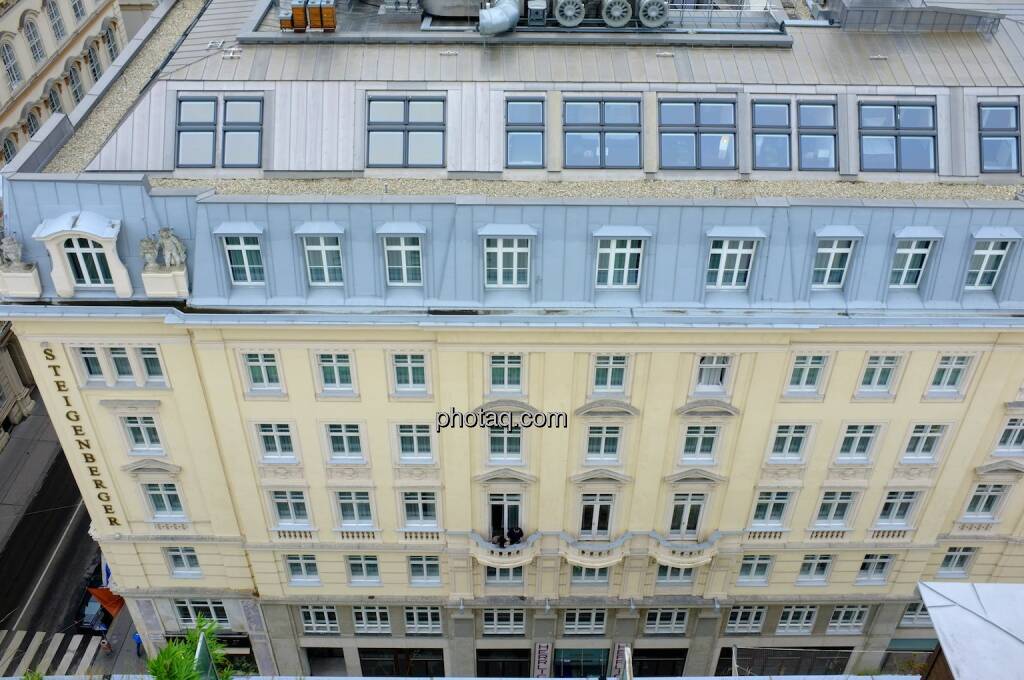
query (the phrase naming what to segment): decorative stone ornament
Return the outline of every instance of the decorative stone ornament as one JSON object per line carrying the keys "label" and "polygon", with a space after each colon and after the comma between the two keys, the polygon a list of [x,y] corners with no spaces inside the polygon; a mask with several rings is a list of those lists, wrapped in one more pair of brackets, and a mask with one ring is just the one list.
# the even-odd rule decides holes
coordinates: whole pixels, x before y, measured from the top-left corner
{"label": "decorative stone ornament", "polygon": [[[184,244],[173,232],[172,228],[164,227],[159,229],[158,237],[146,237],[140,241],[140,251],[145,262],[142,278],[146,294],[150,298],[184,299],[188,297],[188,288],[186,263],[186,250]],[[158,254],[162,249],[163,265],[158,262]]]}
{"label": "decorative stone ornament", "polygon": [[37,267],[33,264],[22,263],[22,246],[19,240],[9,233],[0,240],[0,295],[6,298],[37,299],[41,296],[41,286]]}

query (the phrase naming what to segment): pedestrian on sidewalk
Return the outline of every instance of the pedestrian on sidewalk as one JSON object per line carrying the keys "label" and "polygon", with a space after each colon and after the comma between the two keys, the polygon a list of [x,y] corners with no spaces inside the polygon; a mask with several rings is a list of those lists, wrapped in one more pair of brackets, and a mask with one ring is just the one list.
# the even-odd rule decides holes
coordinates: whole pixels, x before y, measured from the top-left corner
{"label": "pedestrian on sidewalk", "polygon": [[136,651],[137,657],[142,657],[142,647],[143,641],[141,635],[137,631],[133,633],[132,639],[135,643],[136,647]]}
{"label": "pedestrian on sidewalk", "polygon": [[105,654],[109,656],[113,651],[112,647],[108,640],[104,636],[100,642],[100,648]]}

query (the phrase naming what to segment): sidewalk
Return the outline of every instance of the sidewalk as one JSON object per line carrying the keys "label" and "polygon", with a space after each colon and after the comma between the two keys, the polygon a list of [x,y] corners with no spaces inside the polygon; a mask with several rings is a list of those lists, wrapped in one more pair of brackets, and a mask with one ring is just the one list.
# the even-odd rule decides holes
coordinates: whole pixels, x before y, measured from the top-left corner
{"label": "sidewalk", "polygon": [[112,623],[106,637],[112,647],[112,651],[109,655],[101,651],[97,653],[89,670],[89,675],[139,675],[146,674],[146,668],[147,658],[144,649],[141,657],[137,656],[135,645],[132,637],[136,629],[126,606],[119,613]]}
{"label": "sidewalk", "polygon": [[59,443],[43,403],[37,391],[33,390],[32,397],[37,403],[31,414],[13,428],[10,440],[0,453],[0,554],[29,504],[38,492],[55,459],[62,454]]}

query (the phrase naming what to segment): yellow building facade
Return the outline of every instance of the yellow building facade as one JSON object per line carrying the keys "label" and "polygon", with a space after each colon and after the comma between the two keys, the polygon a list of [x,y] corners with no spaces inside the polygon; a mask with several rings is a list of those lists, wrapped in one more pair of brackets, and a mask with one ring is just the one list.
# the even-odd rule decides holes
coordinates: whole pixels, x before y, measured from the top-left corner
{"label": "yellow building facade", "polygon": [[[440,650],[447,674],[473,674],[484,650],[550,651],[593,649],[614,656],[617,643],[644,650],[686,649],[686,673],[709,673],[720,648],[801,647],[844,650],[834,662],[854,669],[878,667],[891,639],[915,637],[916,582],[947,577],[999,582],[1022,578],[1020,465],[1001,441],[1024,411],[1021,333],[977,330],[777,329],[599,330],[334,327],[255,328],[112,318],[85,322],[18,320],[14,324],[78,477],[101,545],[135,619],[153,643],[188,624],[187,608],[214,601],[231,629],[248,632],[256,660],[283,673],[305,673],[332,655],[343,658],[348,672],[379,662],[373,651],[401,646]],[[568,428],[523,428],[517,445],[493,444],[488,428],[435,429],[436,413],[479,409],[567,413]],[[495,513],[513,504],[526,538],[517,546],[499,549],[491,543]],[[325,383],[321,356],[344,357],[350,384],[338,390]],[[494,357],[503,377],[513,356],[520,385],[491,384]],[[133,442],[130,425],[140,417],[156,432]],[[169,556],[182,548],[193,549],[195,569]],[[941,384],[952,359],[962,369],[953,386]],[[891,370],[882,390],[875,369],[882,358]],[[410,358],[422,385],[403,384]],[[346,427],[347,444],[332,443],[331,427]],[[84,358],[97,358],[100,374],[91,378]],[[402,442],[402,428],[416,427],[415,443]],[[923,427],[937,435],[923,446]]]}

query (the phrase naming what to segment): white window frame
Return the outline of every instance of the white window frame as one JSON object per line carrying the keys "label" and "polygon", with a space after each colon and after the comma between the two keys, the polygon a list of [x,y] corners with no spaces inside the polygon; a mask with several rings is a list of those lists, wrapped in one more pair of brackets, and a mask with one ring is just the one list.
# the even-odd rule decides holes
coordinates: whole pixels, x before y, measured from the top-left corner
{"label": "white window frame", "polygon": [[[489,388],[489,393],[516,394],[524,393],[525,361],[525,355],[521,353],[497,353],[488,355],[487,371]],[[511,384],[511,376],[513,371],[518,371],[517,384]],[[494,382],[495,371],[499,372],[502,377],[500,383]]]}
{"label": "white window frame", "polygon": [[486,636],[490,635],[519,636],[525,635],[525,609],[517,608],[487,608],[482,611],[482,633]]}
{"label": "white window frame", "polygon": [[[164,454],[163,438],[156,416],[152,415],[121,415],[120,421],[129,446],[129,454],[134,455],[159,456]],[[137,432],[139,437],[134,436],[133,432]]]}
{"label": "white window frame", "polygon": [[247,387],[247,391],[250,395],[283,393],[284,389],[279,358],[277,352],[267,351],[248,351],[242,350],[240,354]]}
{"label": "white window frame", "polygon": [[[488,464],[502,466],[518,466],[524,463],[524,438],[521,426],[514,426],[507,429],[500,427],[487,428],[486,433]],[[510,445],[513,442],[517,443],[519,453],[509,454]],[[494,443],[499,443],[499,451],[495,451]]]}
{"label": "white window frame", "polygon": [[385,606],[353,606],[352,611],[354,633],[358,635],[372,634],[377,635],[388,635],[392,633],[389,608]]}
{"label": "white window frame", "polygon": [[168,566],[169,574],[175,578],[201,578],[202,574],[200,562],[196,550],[192,547],[176,546],[174,547],[164,547],[163,552]]}
{"label": "white window frame", "polygon": [[[775,463],[783,463],[798,464],[803,462],[812,431],[812,426],[807,424],[799,424],[785,423],[776,425],[775,431],[770,443],[768,455],[768,461]],[[792,451],[796,443],[796,450]]]}
{"label": "white window frame", "polygon": [[[312,287],[340,287],[344,285],[344,262],[342,245],[340,236],[302,236],[302,244],[308,284]],[[328,264],[328,255],[333,253],[337,255],[338,264]],[[315,269],[323,270],[323,280],[317,281],[313,274]],[[319,257],[319,263],[313,262],[313,257]],[[331,270],[337,270],[334,278],[332,278]]]}
{"label": "white window frame", "polygon": [[227,615],[227,610],[222,600],[218,599],[190,598],[186,599],[175,599],[174,604],[177,618],[182,629],[194,628],[196,620],[200,615],[217,623],[219,627],[230,627],[230,621]]}
{"label": "white window frame", "polygon": [[[371,530],[375,528],[375,514],[373,510],[373,501],[371,491],[355,489],[357,490],[338,490],[334,492],[336,508],[338,513],[338,527],[343,530]],[[345,507],[350,506],[351,519],[346,519]]]}
{"label": "white window frame", "polygon": [[404,608],[405,630],[407,635],[439,635],[443,634],[441,615],[441,608],[436,606],[408,606]]}
{"label": "white window frame", "polygon": [[800,397],[817,396],[822,393],[831,359],[828,354],[802,353],[794,355],[784,394],[788,397]]}
{"label": "white window frame", "polygon": [[[1001,483],[978,483],[974,487],[965,506],[963,517],[965,521],[980,520],[995,521],[1001,509],[1005,502],[1011,488],[1009,484]],[[990,510],[971,510],[976,498],[984,499],[978,505],[983,508],[986,504],[985,500],[992,499]]]}
{"label": "white window frame", "polygon": [[[325,423],[323,427],[325,436],[329,462],[333,464],[362,464],[366,462],[366,452],[363,441],[361,425],[353,423]],[[353,438],[358,446],[358,452],[352,452],[352,446]],[[336,442],[342,445],[336,447]]]}
{"label": "white window frame", "polygon": [[[402,423],[394,425],[398,463],[416,465],[430,465],[435,463],[436,459],[434,448],[434,437],[429,425],[421,423]],[[407,452],[403,447],[403,440],[409,440],[413,448]],[[424,441],[428,447],[424,452],[423,446]]]}
{"label": "white window frame", "polygon": [[[788,520],[790,504],[795,496],[794,492],[787,490],[758,490],[754,500],[754,506],[751,517],[751,526],[761,528],[783,528]],[[772,520],[773,509],[780,504],[782,508],[781,517]],[[761,504],[765,504],[764,518],[758,518],[758,509]]]}
{"label": "white window frame", "polygon": [[[272,510],[272,515],[278,528],[297,528],[308,529],[312,527],[312,518],[308,500],[304,490],[296,489],[279,489],[268,491]],[[289,517],[282,519],[280,503],[287,505]],[[301,505],[307,517],[298,519],[296,510]]]}
{"label": "white window frame", "polygon": [[565,610],[563,616],[563,635],[603,635],[605,630],[607,610],[598,608],[574,608]]}
{"label": "white window frame", "polygon": [[732,607],[728,616],[725,629],[725,634],[759,634],[763,627],[768,607],[760,606],[745,605]]}
{"label": "white window frame", "polygon": [[599,238],[597,244],[597,253],[595,265],[595,286],[599,289],[639,289],[641,282],[643,262],[644,238]]}
{"label": "white window frame", "polygon": [[954,398],[964,395],[975,361],[974,355],[968,354],[940,354],[937,358],[927,389],[927,397]]}
{"label": "white window frame", "polygon": [[304,634],[309,635],[340,634],[340,630],[336,607],[327,605],[301,605],[300,610],[300,619],[302,623]]}
{"label": "white window frame", "polygon": [[[596,354],[593,361],[593,372],[592,393],[602,393],[621,394],[625,392],[629,374],[630,356],[623,354]],[[621,380],[617,384],[616,376],[621,374]]]}
{"label": "white window frame", "polygon": [[[680,449],[680,463],[684,465],[689,464],[706,464],[714,461],[722,433],[722,426],[718,424],[709,424],[696,422],[682,424],[682,441]],[[693,445],[693,452],[688,451],[691,441]]]}
{"label": "white window frame", "polygon": [[[74,288],[114,288],[114,283],[107,251],[101,243],[87,236],[73,236],[65,238],[61,246],[70,277],[74,282]],[[82,274],[79,278],[76,274]]]}
{"label": "white window frame", "polygon": [[946,552],[943,556],[939,567],[937,571],[937,576],[945,578],[966,578],[969,574],[970,567],[979,551],[976,547],[955,546],[953,547],[948,547]]}
{"label": "white window frame", "polygon": [[[814,519],[813,526],[820,528],[847,528],[854,514],[854,508],[859,494],[853,490],[825,490],[822,494]],[[827,508],[826,517],[822,517],[822,513]]]}
{"label": "white window frame", "polygon": [[737,579],[737,585],[767,585],[769,581],[774,561],[773,555],[765,555],[749,554],[742,556]]}
{"label": "white window frame", "polygon": [[907,605],[899,623],[899,627],[925,627],[932,628],[933,624],[929,614],[927,608],[923,602],[912,602]]}
{"label": "white window frame", "polygon": [[863,631],[869,614],[869,605],[842,605],[834,608],[830,616],[830,620],[826,629],[826,634],[833,635],[860,635]]}
{"label": "white window frame", "polygon": [[693,583],[694,579],[694,568],[690,567],[677,567],[659,564],[657,569],[656,578],[656,584],[661,585],[689,585]]}
{"label": "white window frame", "polygon": [[[624,433],[624,426],[616,424],[607,424],[595,425],[587,425],[585,436],[584,463],[588,465],[617,465],[621,462]],[[592,451],[592,442],[598,442],[597,451]]]}
{"label": "white window frame", "polygon": [[[693,394],[708,394],[721,395],[727,393],[731,382],[734,356],[726,354],[704,354],[698,355],[695,368],[694,385]],[[705,382],[709,378],[713,379],[709,382]],[[720,380],[715,376],[720,375]]]}
{"label": "white window frame", "polygon": [[[429,391],[430,377],[428,366],[429,362],[428,355],[425,351],[411,351],[407,352],[393,352],[390,357],[391,369],[391,378],[395,396],[403,396],[407,395],[420,396],[426,395]],[[422,369],[422,383],[416,381],[416,368]]]}
{"label": "white window frame", "polygon": [[812,633],[818,610],[817,605],[791,605],[783,607],[775,631],[775,635],[808,635]]}
{"label": "white window frame", "polygon": [[[895,387],[903,361],[902,355],[896,354],[868,354],[865,358],[865,362],[857,388],[856,393],[858,397],[891,397],[895,392]],[[884,381],[880,380],[883,376],[888,378]]]}
{"label": "white window frame", "polygon": [[[670,507],[669,528],[668,535],[673,538],[694,540],[698,538],[704,517],[704,512],[707,506],[709,494],[702,492],[683,492],[673,494],[672,501]],[[691,529],[689,524],[696,509],[696,526]],[[677,529],[675,519],[679,515],[679,525]]]}
{"label": "white window frame", "polygon": [[1020,416],[1014,416],[1006,419],[1004,424],[1000,431],[995,450],[995,454],[1013,456],[1024,455],[1024,417]]}
{"label": "white window frame", "polygon": [[[315,351],[313,355],[317,379],[322,395],[327,396],[354,396],[356,392],[355,365],[353,354],[346,351]],[[348,383],[342,381],[346,371],[348,375]],[[328,373],[331,380],[326,379]]]}
{"label": "white window frame", "polygon": [[[890,268],[889,283],[889,289],[918,289],[927,272],[927,265],[936,244],[935,240],[927,239],[896,239],[893,260]],[[923,256],[919,266],[912,266],[915,256]],[[897,263],[902,260],[901,264]]]}
{"label": "white window frame", "polygon": [[485,583],[489,585],[518,585],[523,583],[524,575],[524,566],[508,567],[499,567],[485,566]]}
{"label": "white window frame", "polygon": [[859,585],[881,585],[887,583],[889,576],[896,558],[893,554],[881,553],[866,553],[863,558],[857,573],[855,583]]}
{"label": "white window frame", "polygon": [[585,567],[577,565],[571,565],[571,583],[579,585],[592,585],[597,584],[606,585],[609,581],[609,567]]}
{"label": "white window frame", "polygon": [[409,584],[415,586],[437,586],[441,585],[442,581],[440,570],[440,558],[437,556],[408,556],[409,580]]}
{"label": "white window frame", "polygon": [[[615,493],[585,493],[581,495],[580,512],[580,538],[603,539],[609,537],[614,520],[615,500]],[[592,520],[589,527],[585,526],[583,521],[585,509],[588,505],[592,506]],[[602,508],[607,508],[607,529],[600,529],[600,517]]]}
{"label": "white window frame", "polygon": [[285,571],[288,577],[288,585],[301,586],[320,585],[319,569],[315,555],[309,554],[289,554],[284,557]]}
{"label": "white window frame", "polygon": [[902,451],[901,462],[908,463],[933,463],[937,460],[949,430],[949,426],[942,423],[913,423]]}
{"label": "white window frame", "polygon": [[[181,521],[186,519],[187,513],[180,489],[175,482],[146,482],[141,486],[145,497],[148,510],[153,521]],[[161,510],[154,500],[157,496],[161,499],[161,503],[165,509]],[[171,499],[176,499],[179,510],[171,509],[175,503]]]}
{"label": "white window frame", "polygon": [[348,571],[350,585],[376,585],[381,583],[380,570],[380,564],[378,556],[374,555],[359,554],[346,556],[346,564]]}
{"label": "white window frame", "polygon": [[[489,237],[484,237],[484,279],[486,288],[503,289],[524,289],[530,287],[530,275],[531,239],[527,237]],[[506,266],[504,260],[506,254],[512,258],[512,266]],[[511,270],[512,283],[504,282],[505,276]],[[488,277],[492,270],[495,276],[495,281],[491,282]],[[493,255],[494,266],[489,266]],[[520,273],[525,280],[520,283]]]}
{"label": "white window frame", "polygon": [[[968,270],[964,288],[969,291],[976,291],[991,290],[995,288],[1002,269],[1008,258],[1012,245],[1011,240],[984,239],[975,241],[973,250],[969,260]],[[975,270],[975,262],[979,257],[980,261]],[[987,281],[983,280],[990,274],[992,278]]]}
{"label": "white window frame", "polygon": [[[830,554],[805,554],[802,558],[796,581],[797,584],[808,585],[826,585],[830,578],[832,567],[835,561],[834,555]],[[807,566],[807,574],[803,574]]]}
{"label": "white window frame", "polygon": [[263,463],[278,464],[295,464],[298,460],[298,454],[295,436],[289,423],[256,423],[254,427],[260,459]]}
{"label": "white window frame", "polygon": [[[886,490],[875,524],[879,528],[909,528],[912,524],[916,509],[920,502],[923,492],[916,490],[897,489],[893,490]],[[900,507],[906,507],[903,518],[898,517]],[[891,506],[891,512],[886,512],[887,506]]]}
{"label": "white window frame", "polygon": [[[852,259],[853,252],[856,242],[852,239],[830,238],[817,239],[815,259],[812,264],[812,280],[811,287],[815,290],[840,290],[844,287]],[[839,272],[839,278],[838,282],[832,280],[834,272]],[[822,272],[821,281],[817,281],[819,271]],[[824,262],[819,267],[819,260],[823,256]]]}
{"label": "white window frame", "polygon": [[[712,290],[726,290],[735,291],[748,289],[758,246],[758,239],[730,238],[715,238],[710,241],[709,259],[706,272],[705,283],[706,288]],[[719,265],[715,268],[712,264],[717,255]],[[742,277],[742,283],[735,282]]]}
{"label": "white window frame", "polygon": [[688,610],[677,608],[659,608],[648,610],[645,618],[644,635],[686,635],[688,619]]}
{"label": "white window frame", "polygon": [[836,462],[842,464],[861,464],[870,462],[876,447],[881,437],[882,425],[877,423],[844,423],[837,447]]}
{"label": "white window frame", "polygon": [[[223,238],[223,246],[228,268],[229,278],[233,286],[264,286],[266,282],[266,262],[262,255],[262,245],[260,237],[248,235],[228,235]],[[231,252],[237,252],[241,257],[241,264],[233,264],[231,260]],[[245,274],[237,279],[236,274]]]}
{"label": "white window frame", "polygon": [[[438,529],[440,525],[439,496],[436,491],[403,490],[401,495],[403,526],[408,529]],[[425,510],[429,506],[433,507],[434,519],[428,519],[429,514]],[[410,516],[409,511],[411,505],[415,505],[417,509],[416,516]]]}
{"label": "white window frame", "polygon": [[[384,261],[386,285],[390,287],[422,287],[424,283],[423,240],[421,236],[399,235],[383,237]],[[389,264],[389,255],[392,253],[396,254],[398,263],[393,266]],[[412,252],[416,254],[418,265],[410,262]],[[399,278],[392,279],[392,268],[400,274]],[[411,276],[418,269],[418,277]]]}

